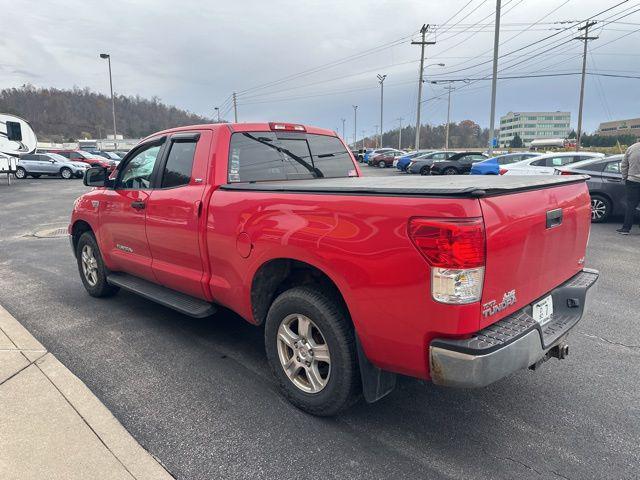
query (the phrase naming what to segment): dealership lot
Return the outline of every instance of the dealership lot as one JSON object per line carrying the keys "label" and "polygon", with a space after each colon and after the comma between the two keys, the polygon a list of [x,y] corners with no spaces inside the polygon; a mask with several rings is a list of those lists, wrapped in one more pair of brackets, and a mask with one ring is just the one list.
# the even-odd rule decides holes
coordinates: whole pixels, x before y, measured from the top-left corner
{"label": "dealership lot", "polygon": [[[65,235],[56,236],[56,230],[65,226],[75,198],[87,189],[78,180],[38,179],[15,182],[9,187],[0,183],[0,302],[95,393],[131,433],[178,478],[296,478],[319,475],[326,478],[633,478],[640,463],[640,369],[639,278],[637,268],[640,251],[640,230],[625,238],[614,234],[619,223],[593,225],[586,264],[602,272],[596,292],[592,292],[589,311],[570,336],[571,356],[561,363],[553,359],[536,372],[522,372],[479,391],[448,390],[411,379],[403,379],[395,393],[373,405],[360,403],[339,418],[319,419],[303,414],[279,397],[264,357],[261,332],[227,311],[205,320],[190,319],[124,291],[111,299],[94,299],[85,294]],[[395,170],[364,167],[365,175],[399,175]]]}

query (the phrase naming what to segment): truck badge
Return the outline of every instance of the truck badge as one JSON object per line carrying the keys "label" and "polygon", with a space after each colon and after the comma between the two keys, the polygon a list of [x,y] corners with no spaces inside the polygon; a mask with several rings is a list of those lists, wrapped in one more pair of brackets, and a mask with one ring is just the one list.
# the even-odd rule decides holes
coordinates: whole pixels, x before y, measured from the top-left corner
{"label": "truck badge", "polygon": [[504,293],[501,303],[497,303],[495,299],[482,305],[482,311],[483,317],[487,318],[495,314],[504,310],[508,307],[516,303],[516,293],[515,289],[514,289]]}

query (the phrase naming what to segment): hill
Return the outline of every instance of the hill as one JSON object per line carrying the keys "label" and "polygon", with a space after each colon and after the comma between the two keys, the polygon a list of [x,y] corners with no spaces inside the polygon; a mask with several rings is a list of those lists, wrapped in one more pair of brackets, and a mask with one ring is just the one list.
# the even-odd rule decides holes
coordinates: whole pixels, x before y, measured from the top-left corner
{"label": "hill", "polygon": [[[103,138],[112,132],[111,98],[86,88],[82,89],[63,90],[52,88],[37,88],[31,85],[0,90],[0,112],[18,115],[29,121],[35,130],[39,140],[60,142],[74,140],[80,138]],[[177,126],[210,122],[211,120],[160,102],[156,96],[151,99],[119,95],[116,98],[116,116],[118,133],[130,138],[140,138],[159,130]]]}

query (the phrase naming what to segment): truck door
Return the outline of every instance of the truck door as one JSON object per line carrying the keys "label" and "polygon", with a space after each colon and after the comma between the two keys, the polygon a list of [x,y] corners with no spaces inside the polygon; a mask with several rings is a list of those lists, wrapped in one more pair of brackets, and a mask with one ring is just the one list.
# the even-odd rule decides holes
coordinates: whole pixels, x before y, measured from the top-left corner
{"label": "truck door", "polygon": [[147,201],[146,218],[146,232],[153,261],[152,265],[154,274],[159,283],[169,288],[200,298],[207,298],[202,283],[204,271],[202,251],[205,226],[202,201],[205,190],[210,158],[211,129],[189,132],[178,132],[168,138],[165,150],[158,169],[155,185]]}
{"label": "truck door", "polygon": [[113,189],[106,189],[100,201],[100,229],[99,233],[101,248],[107,252],[113,270],[122,271],[152,281],[157,281],[153,275],[151,254],[146,235],[145,226],[147,205],[159,159],[167,137],[161,137],[138,146],[118,172]]}

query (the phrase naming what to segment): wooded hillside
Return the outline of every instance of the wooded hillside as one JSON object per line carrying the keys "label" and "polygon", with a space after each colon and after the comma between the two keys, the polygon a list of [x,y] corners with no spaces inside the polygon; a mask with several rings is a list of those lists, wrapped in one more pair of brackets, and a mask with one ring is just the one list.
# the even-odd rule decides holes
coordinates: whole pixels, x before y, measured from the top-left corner
{"label": "wooded hillside", "polygon": [[[70,141],[80,138],[103,138],[108,134],[112,134],[112,114],[110,97],[94,92],[87,88],[82,89],[62,90],[51,88],[37,88],[28,84],[21,87],[0,90],[0,112],[18,115],[29,121],[35,130],[39,140],[48,141]],[[140,138],[159,130],[177,126],[210,122],[211,120],[160,102],[160,98],[145,99],[138,96],[130,97],[119,95],[116,99],[117,132],[129,138]]]}

